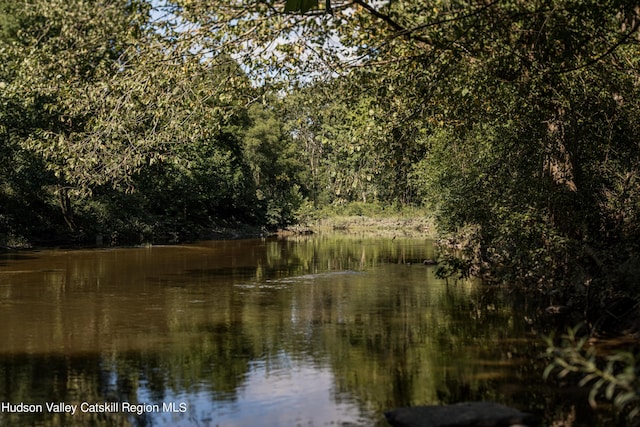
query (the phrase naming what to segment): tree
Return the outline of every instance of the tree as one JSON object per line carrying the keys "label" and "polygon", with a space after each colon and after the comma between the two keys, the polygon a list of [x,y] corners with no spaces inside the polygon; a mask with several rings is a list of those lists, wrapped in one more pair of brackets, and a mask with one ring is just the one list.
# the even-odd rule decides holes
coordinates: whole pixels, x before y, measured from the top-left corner
{"label": "tree", "polygon": [[[160,162],[185,171],[203,159],[194,157],[203,144],[222,145],[214,150],[225,152],[224,128],[254,95],[246,76],[228,56],[206,57],[171,38],[165,20],[154,25],[150,16],[150,4],[144,1],[49,2],[36,0],[27,6],[12,4],[2,16],[17,25],[8,29],[11,35],[3,39],[1,53],[3,60],[2,123],[17,153],[36,159],[49,176],[42,184],[56,198],[68,228],[72,231],[79,230],[73,207],[90,200],[93,193],[110,186],[119,192],[135,192],[140,172]],[[222,154],[220,167],[225,168],[234,164],[233,155]],[[212,151],[207,149],[199,153],[206,157]],[[226,195],[238,189],[228,189]]]}
{"label": "tree", "polygon": [[264,222],[271,227],[280,227],[289,225],[295,221],[295,213],[300,206],[306,189],[301,177],[303,169],[299,155],[291,138],[284,130],[284,121],[280,119],[276,109],[281,105],[278,100],[271,98],[268,106],[256,103],[249,107],[247,112],[250,123],[242,132],[245,157],[251,169],[257,197],[265,216]]}
{"label": "tree", "polygon": [[[44,160],[44,166],[56,176],[56,189],[64,219],[71,230],[76,228],[69,196],[70,191],[86,192],[94,181],[110,179],[108,165],[102,170],[96,170],[95,166],[100,163],[100,157],[109,141],[96,136],[93,128],[97,112],[96,103],[109,93],[103,90],[99,99],[96,86],[105,83],[126,66],[126,57],[138,38],[148,10],[144,2],[53,2],[36,2],[14,6],[9,16],[21,24],[12,39],[3,40],[3,62],[9,64],[3,95],[5,105],[11,105],[18,114],[5,114],[5,125],[13,135],[19,135],[21,148],[29,151]],[[124,169],[131,166],[110,154],[109,159]]]}

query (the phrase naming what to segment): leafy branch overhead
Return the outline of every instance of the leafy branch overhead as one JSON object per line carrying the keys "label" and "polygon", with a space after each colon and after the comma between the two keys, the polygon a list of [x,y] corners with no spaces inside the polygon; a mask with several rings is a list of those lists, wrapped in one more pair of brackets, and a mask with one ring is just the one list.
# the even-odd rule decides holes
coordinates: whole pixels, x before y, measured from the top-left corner
{"label": "leafy branch overhead", "polygon": [[318,8],[318,0],[287,0],[284,8],[285,12],[298,12],[305,13],[313,9]]}

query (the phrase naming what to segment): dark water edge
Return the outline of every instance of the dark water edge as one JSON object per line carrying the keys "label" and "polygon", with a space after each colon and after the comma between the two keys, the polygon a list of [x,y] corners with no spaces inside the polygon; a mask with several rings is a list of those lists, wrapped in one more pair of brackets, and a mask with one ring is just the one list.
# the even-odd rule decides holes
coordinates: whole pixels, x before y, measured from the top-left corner
{"label": "dark water edge", "polygon": [[261,238],[276,235],[278,231],[259,225],[252,225],[247,223],[224,220],[219,220],[207,225],[192,224],[177,226],[162,224],[153,228],[149,227],[145,230],[125,228],[104,232],[80,229],[75,231],[61,228],[49,230],[45,233],[25,236],[15,236],[0,232],[0,253],[35,249],[42,250],[58,248],[73,249],[108,248],[127,247],[141,245],[170,245],[194,243],[200,241]]}
{"label": "dark water edge", "polygon": [[[380,239],[316,236],[307,238],[218,241],[179,246],[85,250],[30,251],[3,255],[0,259],[0,402],[41,404],[51,402],[168,405],[178,411],[107,412],[50,413],[0,413],[0,425],[104,425],[108,426],[187,425],[299,425],[386,425],[381,413],[393,407],[477,400],[493,400],[541,415],[547,425],[596,426],[616,425],[615,417],[605,405],[595,412],[588,407],[585,391],[565,383],[542,380],[544,344],[539,337],[562,325],[553,325],[536,299],[502,288],[465,281],[440,281],[433,276],[433,268],[410,261],[432,257],[433,247],[426,239]],[[188,410],[180,412],[182,402]]]}

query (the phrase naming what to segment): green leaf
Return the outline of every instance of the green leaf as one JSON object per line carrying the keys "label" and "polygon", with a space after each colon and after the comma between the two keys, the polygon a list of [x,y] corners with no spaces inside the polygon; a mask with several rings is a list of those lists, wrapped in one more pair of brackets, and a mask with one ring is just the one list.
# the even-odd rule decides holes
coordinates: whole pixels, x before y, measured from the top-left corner
{"label": "green leaf", "polygon": [[612,382],[613,383],[609,383],[605,391],[605,395],[606,399],[611,400],[613,397],[616,386],[616,384]]}
{"label": "green leaf", "polygon": [[285,7],[285,12],[296,12],[305,13],[312,9],[318,8],[318,0],[287,0]]}
{"label": "green leaf", "polygon": [[586,385],[597,377],[597,375],[592,373],[593,374],[589,374],[582,378],[580,382],[579,381],[579,386],[581,386],[581,387]]}
{"label": "green leaf", "polygon": [[556,365],[554,364],[550,364],[548,365],[547,365],[543,373],[543,379],[547,380],[552,371],[556,368]]}

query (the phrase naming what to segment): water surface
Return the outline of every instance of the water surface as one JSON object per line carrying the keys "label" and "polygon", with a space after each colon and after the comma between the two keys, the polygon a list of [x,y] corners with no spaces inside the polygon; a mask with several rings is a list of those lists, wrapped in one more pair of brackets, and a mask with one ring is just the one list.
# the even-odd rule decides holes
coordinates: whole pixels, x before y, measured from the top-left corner
{"label": "water surface", "polygon": [[[202,242],[190,245],[108,249],[31,251],[0,255],[0,405],[0,425],[85,426],[385,426],[383,411],[398,406],[445,403],[467,400],[494,400],[539,414],[546,422],[571,421],[573,426],[604,426],[608,417],[590,412],[583,397],[544,382],[536,305],[505,291],[466,281],[436,280],[433,267],[420,262],[435,255],[430,241],[423,239],[377,239],[340,236],[320,236],[296,239],[263,239]],[[56,412],[47,405],[61,402],[78,408]]]}

